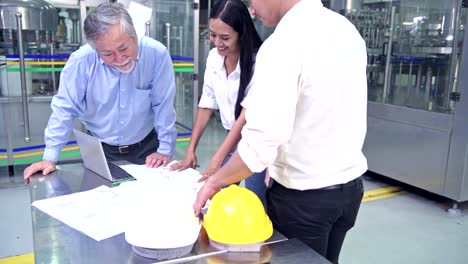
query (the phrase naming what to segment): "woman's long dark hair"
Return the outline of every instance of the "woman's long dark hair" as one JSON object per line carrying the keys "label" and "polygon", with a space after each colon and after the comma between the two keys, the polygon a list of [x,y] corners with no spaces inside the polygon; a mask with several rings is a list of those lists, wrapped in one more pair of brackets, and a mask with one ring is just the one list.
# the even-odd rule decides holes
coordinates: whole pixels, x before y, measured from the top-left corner
{"label": "woman's long dark hair", "polygon": [[217,0],[215,3],[210,13],[210,19],[214,19],[218,18],[231,27],[239,34],[238,43],[240,50],[240,78],[239,89],[235,109],[235,118],[237,119],[242,111],[241,103],[245,96],[245,92],[246,88],[250,82],[253,75],[253,69],[255,61],[255,56],[262,43],[261,39],[255,28],[247,7],[241,0]]}

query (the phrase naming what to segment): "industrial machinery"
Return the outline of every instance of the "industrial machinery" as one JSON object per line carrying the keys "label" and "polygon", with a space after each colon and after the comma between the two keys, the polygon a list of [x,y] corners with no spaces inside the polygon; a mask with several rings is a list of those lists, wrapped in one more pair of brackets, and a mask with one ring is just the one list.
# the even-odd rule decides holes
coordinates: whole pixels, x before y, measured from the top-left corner
{"label": "industrial machinery", "polygon": [[6,0],[0,2],[1,17],[0,21],[0,70],[1,74],[0,107],[0,115],[3,119],[0,134],[0,148],[2,152],[0,159],[0,166],[8,165],[11,161],[11,155],[15,148],[37,143],[36,133],[43,130],[45,120],[40,115],[49,115],[48,105],[51,99],[41,96],[33,97],[33,92],[40,90],[42,94],[57,88],[54,63],[48,63],[55,58],[55,36],[57,29],[58,16],[56,8],[44,0],[30,1]]}
{"label": "industrial machinery", "polygon": [[468,81],[466,73],[468,69],[467,37],[463,30],[467,22],[466,9],[463,5],[467,1],[457,0],[403,0],[399,1],[381,0],[329,1],[330,8],[345,15],[356,27],[366,42],[368,53],[368,130],[364,148],[364,152],[368,160],[369,170],[428,191],[451,199],[455,203],[468,200],[468,132],[468,103],[463,98],[463,93]]}
{"label": "industrial machinery", "polygon": [[[43,132],[51,112],[50,105],[53,95],[58,91],[60,73],[71,53],[80,47],[82,42],[80,24],[81,10],[86,10],[85,2],[57,0],[6,0],[0,2],[0,80],[0,115],[2,119],[0,134],[0,173],[7,168],[8,172],[0,176],[17,174],[21,175],[24,166],[41,159],[44,146],[43,139]],[[79,160],[78,147],[70,140],[69,146],[65,147],[61,156],[61,160]],[[77,121],[76,128],[81,125]]]}

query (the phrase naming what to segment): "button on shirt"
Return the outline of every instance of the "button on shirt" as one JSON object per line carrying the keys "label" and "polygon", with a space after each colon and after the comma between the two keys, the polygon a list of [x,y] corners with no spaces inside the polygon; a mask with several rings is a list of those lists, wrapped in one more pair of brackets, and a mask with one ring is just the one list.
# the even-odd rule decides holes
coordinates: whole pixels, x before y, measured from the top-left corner
{"label": "button on shirt", "polygon": [[[206,64],[206,68],[204,76],[204,82],[202,95],[198,107],[212,109],[219,109],[221,118],[222,124],[225,129],[230,130],[235,122],[235,107],[237,99],[240,79],[240,67],[238,62],[235,70],[228,76],[224,65],[225,57],[220,55],[214,47],[209,53]],[[252,80],[246,88],[246,95],[252,85]]]}
{"label": "button on shirt", "polygon": [[302,0],[285,14],[273,33],[262,45],[257,56],[253,90],[245,103],[247,122],[242,131],[242,138],[238,146],[239,154],[251,171],[258,172],[268,166],[271,177],[285,187],[299,190],[314,189],[347,182],[361,176],[367,169],[367,161],[362,152],[362,148],[366,132],[367,91],[366,72],[367,59],[365,43],[353,25],[344,17],[323,7],[320,1]]}
{"label": "button on shirt", "polygon": [[138,42],[138,57],[134,69],[129,73],[122,73],[110,66],[106,65],[91,46],[85,45],[71,55],[61,73],[59,90],[51,102],[52,113],[45,131],[45,139],[46,147],[43,159],[56,162],[60,151],[69,138],[75,117],[80,119],[91,133],[105,143],[116,146],[134,144],[144,139],[154,127],[158,133],[159,145],[158,152],[172,156],[176,141],[175,110],[173,105],[175,93],[175,82],[172,61],[166,48],[160,43],[153,39],[143,36]]}

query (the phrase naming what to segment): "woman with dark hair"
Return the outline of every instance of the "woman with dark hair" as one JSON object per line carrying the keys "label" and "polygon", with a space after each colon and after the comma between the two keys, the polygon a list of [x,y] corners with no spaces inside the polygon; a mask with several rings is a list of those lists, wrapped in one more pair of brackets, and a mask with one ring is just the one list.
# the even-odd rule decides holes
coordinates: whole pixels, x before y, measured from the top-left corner
{"label": "woman with dark hair", "polygon": [[[209,53],[207,60],[204,78],[203,92],[199,104],[195,122],[193,127],[191,140],[182,163],[175,163],[170,169],[177,170],[183,170],[190,167],[195,168],[197,165],[196,148],[213,111],[219,109],[223,127],[227,130],[227,137],[211,159],[209,164],[205,171],[200,174],[208,177],[221,167],[232,154],[241,137],[241,130],[246,122],[241,104],[252,84],[251,82],[254,70],[255,58],[257,52],[262,43],[261,39],[254,26],[247,6],[240,0],[218,0],[214,5],[211,11],[209,20],[210,40],[215,46]],[[255,192],[264,203],[265,185],[264,181],[265,173],[257,173],[246,179],[246,187]]]}

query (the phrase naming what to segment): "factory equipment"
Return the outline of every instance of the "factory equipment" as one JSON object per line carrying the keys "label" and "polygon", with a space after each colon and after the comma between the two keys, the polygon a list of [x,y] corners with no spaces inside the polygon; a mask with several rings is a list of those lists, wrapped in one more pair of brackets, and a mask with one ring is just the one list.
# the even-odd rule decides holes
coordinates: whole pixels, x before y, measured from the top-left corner
{"label": "factory equipment", "polygon": [[[78,3],[84,6],[85,1],[61,0],[59,8],[50,3],[58,1],[33,0],[1,0],[0,5],[0,86],[0,115],[2,119],[0,134],[0,166],[9,170],[9,174],[22,174],[23,166],[41,159],[43,147],[43,132],[51,112],[50,103],[58,88],[60,72],[65,64],[70,54],[80,46],[81,41],[80,30],[80,7]],[[79,154],[73,140],[69,145],[63,149],[62,160],[71,159],[75,160],[79,159]]]}
{"label": "factory equipment", "polygon": [[190,130],[194,117],[194,109],[197,110],[198,98],[198,89],[193,89],[198,86],[198,64],[194,61],[198,61],[199,17],[200,6],[199,1],[178,0],[170,1],[152,0],[154,1],[144,1],[140,0],[141,3],[152,9],[152,16],[147,27],[149,30],[149,36],[157,40],[166,45],[169,50],[173,60],[176,82],[176,97],[175,105],[177,117],[177,121],[180,127],[184,127]]}
{"label": "factory equipment", "polygon": [[36,131],[42,131],[45,121],[42,113],[51,114],[47,107],[51,99],[40,97],[34,98],[33,94],[38,86],[45,91],[47,86],[56,88],[56,78],[54,69],[47,65],[49,60],[53,58],[55,47],[55,33],[57,29],[57,11],[54,6],[43,0],[28,1],[6,0],[0,2],[0,68],[1,72],[0,113],[3,117],[2,128],[0,132],[0,148],[4,149],[5,155],[1,165],[13,163],[12,154],[16,147],[22,147],[41,142],[35,138]]}
{"label": "factory equipment", "polygon": [[468,201],[468,176],[467,159],[468,127],[466,120],[468,113],[467,101],[462,99],[467,80],[462,73],[468,70],[468,54],[463,51],[467,44],[464,26],[467,22],[466,9],[462,7],[462,0],[403,0],[399,1],[377,0],[363,0],[349,9],[346,1],[338,5],[338,1],[331,1],[330,8],[342,13],[354,24],[366,42],[368,53],[368,130],[364,148],[364,152],[369,162],[369,170],[457,201]]}

